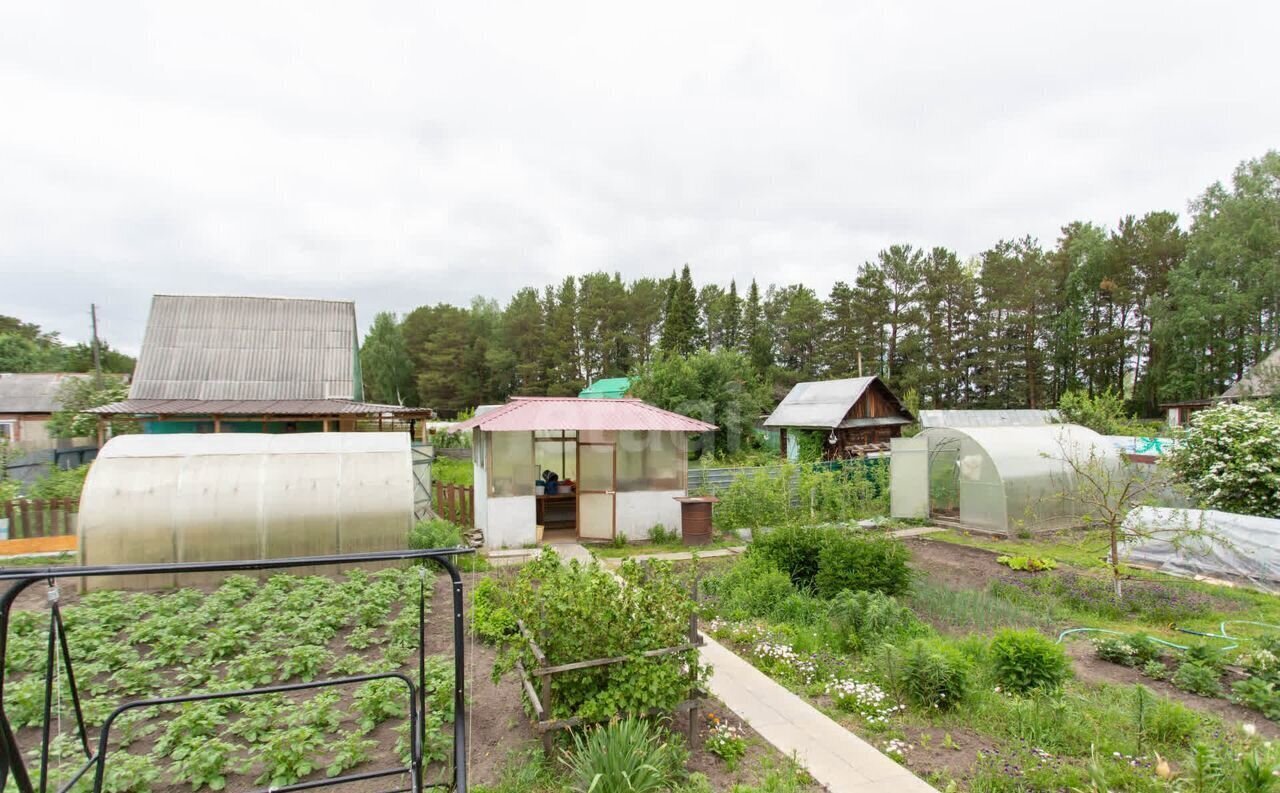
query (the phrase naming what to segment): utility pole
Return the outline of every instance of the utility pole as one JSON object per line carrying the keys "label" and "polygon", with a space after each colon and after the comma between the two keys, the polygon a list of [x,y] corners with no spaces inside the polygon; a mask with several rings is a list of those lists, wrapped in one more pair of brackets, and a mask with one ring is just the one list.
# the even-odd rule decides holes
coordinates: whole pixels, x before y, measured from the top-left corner
{"label": "utility pole", "polygon": [[100,356],[100,346],[96,315],[96,305],[91,303],[92,335],[93,333],[92,347],[95,375],[95,380],[96,386],[100,389],[102,386],[102,372]]}

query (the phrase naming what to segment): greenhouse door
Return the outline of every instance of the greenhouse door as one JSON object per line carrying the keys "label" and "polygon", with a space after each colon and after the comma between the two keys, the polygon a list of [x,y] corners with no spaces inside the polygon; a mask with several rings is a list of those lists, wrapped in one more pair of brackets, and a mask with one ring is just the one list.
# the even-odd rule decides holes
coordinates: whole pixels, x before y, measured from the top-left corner
{"label": "greenhouse door", "polygon": [[577,447],[578,453],[577,471],[578,475],[577,522],[579,539],[596,540],[610,540],[614,538],[616,509],[616,448],[614,443],[588,443],[580,440]]}

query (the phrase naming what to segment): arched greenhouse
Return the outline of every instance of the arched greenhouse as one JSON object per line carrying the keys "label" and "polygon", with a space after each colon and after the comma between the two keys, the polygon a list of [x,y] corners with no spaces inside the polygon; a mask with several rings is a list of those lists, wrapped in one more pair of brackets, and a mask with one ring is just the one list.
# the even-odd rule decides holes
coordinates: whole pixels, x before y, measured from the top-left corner
{"label": "arched greenhouse", "polygon": [[891,459],[891,508],[894,516],[928,518],[969,528],[1004,534],[1047,531],[1077,526],[1087,510],[1081,499],[1082,487],[1078,471],[1104,478],[1114,476],[1120,465],[1119,452],[1103,436],[1080,425],[1063,424],[1038,426],[942,427],[928,428],[913,438],[895,439]]}
{"label": "arched greenhouse", "polygon": [[[89,473],[82,495],[78,532],[82,563],[89,565],[246,560],[400,549],[406,547],[415,499],[409,435],[403,433],[357,433],[126,435],[106,443]],[[146,586],[164,586],[165,581],[149,580]]]}

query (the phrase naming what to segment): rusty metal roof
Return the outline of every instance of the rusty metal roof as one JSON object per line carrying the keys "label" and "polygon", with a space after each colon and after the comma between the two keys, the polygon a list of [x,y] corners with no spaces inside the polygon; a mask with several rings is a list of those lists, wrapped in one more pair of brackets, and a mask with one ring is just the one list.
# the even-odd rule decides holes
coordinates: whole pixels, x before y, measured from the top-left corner
{"label": "rusty metal roof", "polygon": [[338,399],[252,400],[131,399],[90,409],[85,412],[105,415],[226,416],[322,416],[351,415],[376,416],[382,414],[393,414],[399,416],[432,416],[430,409],[377,404]]}
{"label": "rusty metal roof", "polygon": [[225,296],[154,295],[130,395],[130,399],[257,400],[359,399],[362,395],[357,363],[358,335],[353,301]]}
{"label": "rusty metal roof", "polygon": [[59,389],[68,379],[89,377],[83,374],[53,373],[0,373],[0,413],[29,413],[42,414],[55,412],[61,408],[57,398]]}
{"label": "rusty metal roof", "polygon": [[595,399],[571,397],[516,397],[506,404],[455,426],[452,431],[457,432],[478,428],[485,431],[582,430],[701,432],[716,429],[714,425],[659,408],[637,399]]}

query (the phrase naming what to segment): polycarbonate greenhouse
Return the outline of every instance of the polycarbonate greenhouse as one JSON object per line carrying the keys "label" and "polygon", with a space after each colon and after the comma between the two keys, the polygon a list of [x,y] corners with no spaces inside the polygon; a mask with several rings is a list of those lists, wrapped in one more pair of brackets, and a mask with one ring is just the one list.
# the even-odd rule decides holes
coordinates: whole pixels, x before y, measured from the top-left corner
{"label": "polycarbonate greenhouse", "polygon": [[891,499],[893,516],[937,519],[975,529],[1007,534],[1053,530],[1077,526],[1084,511],[1079,499],[1080,487],[1071,460],[1084,469],[1117,469],[1120,463],[1118,451],[1107,439],[1093,431],[1075,424],[1037,426],[943,427],[929,428],[913,438],[894,439],[891,462]]}
{"label": "polycarbonate greenhouse", "polygon": [[[244,560],[405,549],[413,515],[415,493],[408,433],[351,433],[126,435],[111,439],[103,448],[85,480],[78,527],[82,563],[89,565]],[[172,581],[151,580],[145,586],[173,585]]]}

